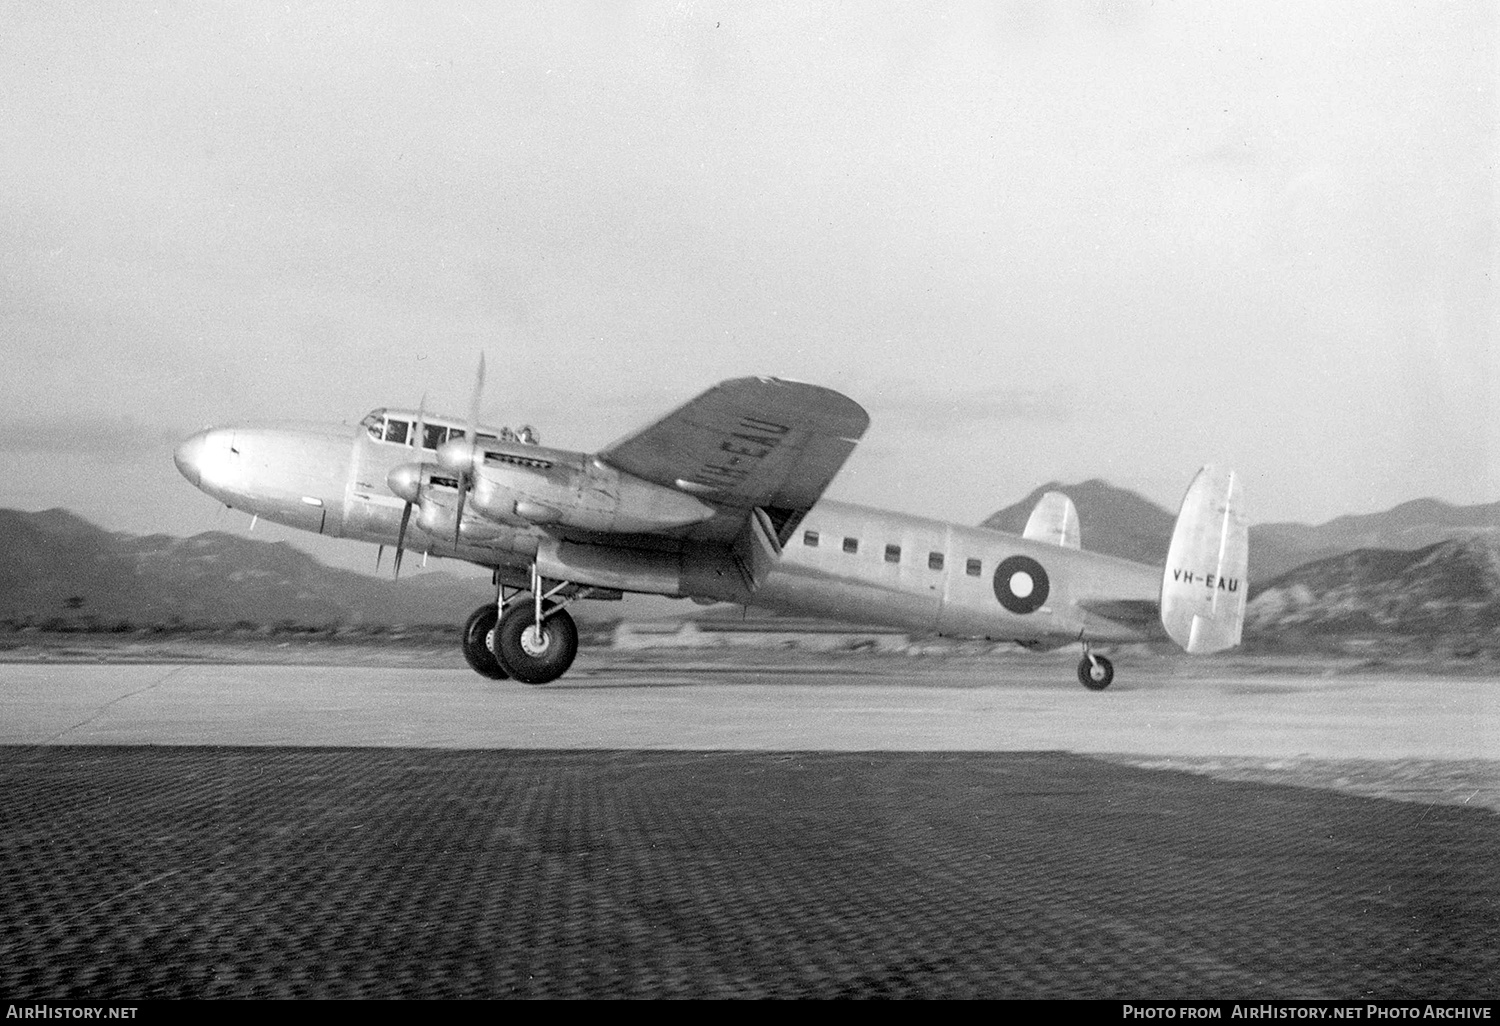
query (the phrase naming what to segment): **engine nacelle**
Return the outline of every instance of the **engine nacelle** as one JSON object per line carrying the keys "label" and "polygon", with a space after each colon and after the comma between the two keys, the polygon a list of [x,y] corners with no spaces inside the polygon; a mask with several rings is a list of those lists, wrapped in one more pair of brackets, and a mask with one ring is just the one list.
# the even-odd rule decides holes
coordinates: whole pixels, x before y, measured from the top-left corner
{"label": "engine nacelle", "polygon": [[[395,466],[387,475],[387,484],[392,493],[413,505],[413,522],[422,532],[451,539],[454,535],[454,522],[456,517],[459,479],[444,468],[430,463],[408,463]],[[465,522],[459,532],[460,540],[487,543],[506,534],[511,528],[465,515]]]}
{"label": "engine nacelle", "polygon": [[619,471],[595,457],[532,446],[515,446],[476,452],[470,508],[488,518],[506,524],[555,525],[602,533],[635,533],[667,531],[699,523],[715,515],[716,509],[681,491],[657,485]]}

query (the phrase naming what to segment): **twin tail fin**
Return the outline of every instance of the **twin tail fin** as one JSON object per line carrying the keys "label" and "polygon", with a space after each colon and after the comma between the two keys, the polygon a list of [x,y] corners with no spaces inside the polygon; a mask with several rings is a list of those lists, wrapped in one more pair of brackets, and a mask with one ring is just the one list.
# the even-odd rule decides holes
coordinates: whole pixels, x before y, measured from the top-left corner
{"label": "twin tail fin", "polygon": [[1163,573],[1160,603],[1162,625],[1173,640],[1190,654],[1207,654],[1231,648],[1240,643],[1247,597],[1248,532],[1239,479],[1233,471],[1208,465],[1199,472],[1186,493],[1176,523]]}

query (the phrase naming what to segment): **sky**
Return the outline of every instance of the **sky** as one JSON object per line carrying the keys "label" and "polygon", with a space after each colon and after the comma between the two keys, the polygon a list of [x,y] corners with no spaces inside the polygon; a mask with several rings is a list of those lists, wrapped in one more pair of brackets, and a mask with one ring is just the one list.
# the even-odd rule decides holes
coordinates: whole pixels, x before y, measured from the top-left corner
{"label": "sky", "polygon": [[[67,507],[112,530],[183,535],[250,527],[177,476],[170,452],[192,430],[255,418],[357,422],[372,407],[417,405],[464,415],[481,351],[486,355],[485,422],[536,425],[546,445],[594,451],[727,377],[770,374],[835,387],[866,407],[873,423],[828,496],[972,524],[1044,483],[1101,477],[1174,510],[1199,465],[1215,461],[1241,472],[1251,522],[1319,522],[1429,496],[1460,504],[1500,502],[1500,305],[1497,301],[1497,11],[1489,2],[1172,3],[1165,0],[952,3],[562,3],[0,4],[0,507]],[[368,548],[260,526],[336,561],[372,563]]]}

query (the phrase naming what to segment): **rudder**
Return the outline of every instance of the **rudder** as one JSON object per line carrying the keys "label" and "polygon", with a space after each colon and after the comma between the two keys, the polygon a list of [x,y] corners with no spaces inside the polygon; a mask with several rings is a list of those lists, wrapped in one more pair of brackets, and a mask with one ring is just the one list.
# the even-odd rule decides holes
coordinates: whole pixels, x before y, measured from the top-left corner
{"label": "rudder", "polygon": [[1176,523],[1163,574],[1160,605],[1162,624],[1171,638],[1190,654],[1207,654],[1231,648],[1240,643],[1247,595],[1248,533],[1238,478],[1233,471],[1209,466],[1202,468],[1186,492]]}

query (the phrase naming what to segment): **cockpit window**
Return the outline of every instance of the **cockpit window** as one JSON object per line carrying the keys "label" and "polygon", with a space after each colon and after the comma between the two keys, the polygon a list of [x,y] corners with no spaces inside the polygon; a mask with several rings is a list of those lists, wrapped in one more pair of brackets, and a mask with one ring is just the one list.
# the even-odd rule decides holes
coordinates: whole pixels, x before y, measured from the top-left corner
{"label": "cockpit window", "polygon": [[[372,439],[388,443],[412,446],[419,445],[426,450],[435,450],[448,440],[465,437],[466,427],[448,425],[426,421],[415,422],[390,415],[384,407],[372,411],[361,420],[361,424]],[[507,428],[502,430],[499,436],[493,433],[476,433],[477,442],[516,441],[516,434]]]}
{"label": "cockpit window", "polygon": [[435,449],[448,439],[449,433],[449,428],[443,425],[433,424],[426,424],[424,428],[422,446],[426,449]]}

